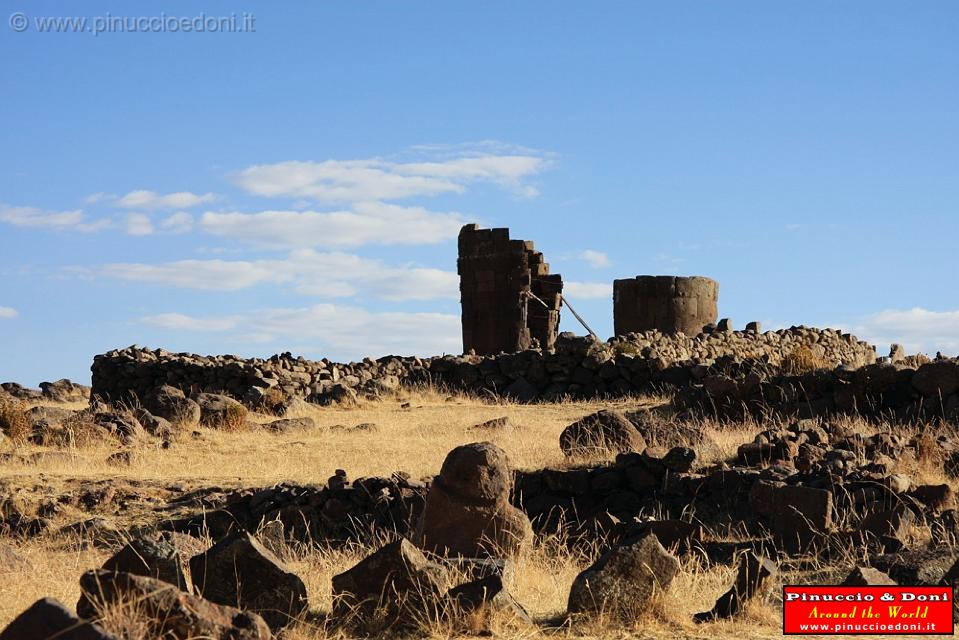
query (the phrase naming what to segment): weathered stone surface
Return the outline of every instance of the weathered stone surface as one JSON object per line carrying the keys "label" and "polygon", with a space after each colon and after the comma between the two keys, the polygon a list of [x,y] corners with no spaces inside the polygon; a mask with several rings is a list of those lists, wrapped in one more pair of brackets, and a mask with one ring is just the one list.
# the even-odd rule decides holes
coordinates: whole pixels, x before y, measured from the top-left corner
{"label": "weathered stone surface", "polygon": [[239,532],[224,538],[204,553],[190,559],[191,574],[198,591],[204,598],[219,604],[237,604],[243,608],[260,614],[273,629],[279,629],[304,613],[308,604],[305,583],[274,555],[247,532]]}
{"label": "weathered stone surface", "polygon": [[534,250],[532,242],[509,239],[509,229],[479,229],[477,224],[464,225],[459,234],[457,268],[460,279],[463,345],[464,352],[483,354],[510,353],[526,349],[535,344],[544,349],[551,349],[556,339],[560,316],[562,280],[558,274],[551,274],[542,254]]}
{"label": "weathered stone surface", "polygon": [[443,555],[458,555],[470,557],[513,555],[532,538],[531,525],[526,515],[510,503],[510,493],[512,486],[512,473],[506,453],[491,443],[474,443],[455,448],[447,455],[439,475],[434,480],[413,537],[414,542],[423,549]]}
{"label": "weathered stone surface", "polygon": [[703,621],[732,617],[741,612],[746,603],[758,595],[769,589],[778,576],[778,566],[771,560],[751,552],[747,552],[741,557],[736,580],[733,586],[717,600],[712,610],[697,614],[696,621]]}
{"label": "weathered stone surface", "polygon": [[891,551],[896,551],[904,547],[910,530],[916,518],[915,513],[904,504],[900,504],[893,508],[873,513],[864,518],[856,528],[857,539],[864,544],[877,543]]}
{"label": "weathered stone surface", "polygon": [[302,431],[311,430],[315,428],[316,424],[313,418],[307,417],[302,417],[298,418],[286,418],[272,421],[263,425],[266,430],[276,433],[282,433],[301,430]]}
{"label": "weathered stone surface", "polygon": [[180,424],[188,428],[199,425],[201,417],[201,409],[198,403],[186,397],[182,391],[169,385],[161,385],[143,398],[144,405],[151,414],[165,419],[172,423]]}
{"label": "weathered stone surface", "polygon": [[158,579],[176,586],[181,590],[190,591],[192,587],[188,579],[189,570],[185,568],[189,561],[189,557],[183,558],[171,541],[158,537],[152,538],[142,537],[133,539],[118,551],[103,564],[102,569],[114,572],[124,572]]}
{"label": "weathered stone surface", "polygon": [[719,287],[717,282],[706,277],[639,276],[635,278],[614,280],[614,329],[617,336],[654,329],[666,333],[682,332],[688,335],[698,335],[705,325],[716,322]]}
{"label": "weathered stone surface", "polygon": [[54,382],[41,382],[39,386],[43,397],[58,402],[84,402],[89,400],[91,391],[90,387],[72,382],[68,379],[61,379]]}
{"label": "weathered stone surface", "polygon": [[78,604],[78,614],[85,618],[96,618],[100,611],[112,605],[136,602],[137,611],[150,626],[154,637],[175,640],[191,640],[202,637],[212,640],[270,640],[272,635],[265,621],[254,613],[216,604],[181,591],[168,583],[144,576],[100,570],[86,572],[81,576],[80,585],[84,596]]}
{"label": "weathered stone surface", "polygon": [[872,566],[886,573],[900,585],[937,585],[959,558],[959,551],[948,549],[918,549],[872,556],[870,560]]}
{"label": "weathered stone surface", "polygon": [[942,360],[928,363],[921,366],[912,377],[912,386],[920,392],[925,398],[943,399],[959,390],[959,362],[952,360]]}
{"label": "weathered stone surface", "polygon": [[775,495],[776,507],[772,515],[773,531],[788,552],[795,553],[803,552],[815,546],[832,527],[832,493],[828,490],[796,485],[787,485],[778,488]]}
{"label": "weathered stone surface", "polygon": [[855,567],[842,582],[842,585],[849,586],[882,586],[887,585],[891,586],[896,585],[896,582],[883,572],[872,567]]}
{"label": "weathered stone surface", "polygon": [[0,640],[47,640],[51,639],[62,640],[118,640],[116,636],[107,632],[95,624],[81,620],[61,603],[51,598],[40,599],[18,616],[0,633]]}
{"label": "weathered stone surface", "polygon": [[452,589],[447,594],[447,598],[455,604],[457,614],[464,613],[473,617],[473,623],[484,627],[488,625],[489,619],[493,614],[507,614],[516,620],[529,625],[533,624],[531,617],[524,607],[514,598],[504,586],[502,578],[496,575],[492,575],[463,584]]}
{"label": "weathered stone surface", "polygon": [[633,424],[621,413],[611,410],[602,410],[577,421],[565,428],[560,436],[560,447],[567,456],[591,456],[634,451],[643,451],[646,447],[646,442]]}
{"label": "weathered stone surface", "polygon": [[579,574],[574,581],[569,595],[568,610],[570,614],[592,614],[603,613],[627,619],[633,619],[639,614],[656,591],[666,589],[680,569],[679,560],[668,553],[654,536],[650,535],[630,544],[616,546],[604,554],[590,567]]}
{"label": "weathered stone surface", "polygon": [[499,431],[511,429],[513,426],[508,416],[504,416],[492,419],[476,425],[471,429],[480,430]]}
{"label": "weathered stone surface", "polygon": [[236,413],[245,413],[241,403],[225,395],[207,393],[203,393],[196,396],[196,401],[199,405],[201,410],[200,423],[205,426],[218,428],[230,422]]}
{"label": "weathered stone surface", "polygon": [[332,590],[334,601],[334,613],[342,619],[351,618],[358,622],[368,621],[378,609],[391,624],[408,622],[422,612],[424,607],[434,606],[443,595],[448,578],[447,571],[444,567],[428,561],[421,551],[404,538],[383,547],[347,571],[332,578]]}
{"label": "weathered stone surface", "polygon": [[917,487],[910,492],[911,496],[926,506],[932,511],[937,512],[955,508],[956,506],[956,498],[955,493],[948,484],[939,484],[937,485],[922,485]]}
{"label": "weathered stone surface", "polygon": [[0,541],[0,574],[18,572],[26,569],[30,567],[30,561],[12,546]]}

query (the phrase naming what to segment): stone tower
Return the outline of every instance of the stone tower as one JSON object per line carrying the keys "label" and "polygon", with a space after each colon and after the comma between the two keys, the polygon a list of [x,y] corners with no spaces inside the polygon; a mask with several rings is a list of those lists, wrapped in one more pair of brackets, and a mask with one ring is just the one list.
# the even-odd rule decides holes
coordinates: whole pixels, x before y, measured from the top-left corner
{"label": "stone tower", "polygon": [[508,228],[480,229],[475,223],[463,227],[459,233],[457,263],[461,291],[463,348],[484,355],[506,352],[514,352],[529,348],[535,339],[543,349],[552,348],[557,335],[560,316],[562,277],[558,274],[550,274],[548,265],[531,241],[510,239]]}
{"label": "stone tower", "polygon": [[706,277],[652,276],[648,275],[614,281],[614,329],[616,335],[655,329],[668,333],[682,332],[688,335],[698,335],[705,325],[716,322],[718,315],[717,307],[719,287],[718,282]]}

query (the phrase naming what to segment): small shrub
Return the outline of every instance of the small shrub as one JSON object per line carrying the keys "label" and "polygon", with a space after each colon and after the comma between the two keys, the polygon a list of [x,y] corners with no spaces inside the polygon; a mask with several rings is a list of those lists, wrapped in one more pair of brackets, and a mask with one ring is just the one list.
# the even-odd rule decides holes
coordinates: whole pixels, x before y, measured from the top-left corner
{"label": "small shrub", "polygon": [[223,416],[215,427],[221,430],[229,432],[236,432],[246,429],[248,410],[241,404],[230,404],[226,409]]}
{"label": "small shrub", "polygon": [[807,345],[799,345],[784,357],[782,363],[782,368],[785,374],[796,375],[818,370],[829,369],[833,369],[834,365],[831,361],[820,355]]}
{"label": "small shrub", "polygon": [[614,343],[612,349],[615,355],[619,355],[621,354],[637,356],[641,354],[641,349],[634,343],[625,341]]}
{"label": "small shrub", "polygon": [[281,411],[283,405],[288,399],[287,395],[278,387],[272,387],[265,392],[260,401],[260,405],[265,412],[275,415]]}
{"label": "small shrub", "polygon": [[25,443],[32,433],[32,424],[27,413],[26,407],[18,401],[10,401],[0,400],[0,430],[15,443],[20,444]]}

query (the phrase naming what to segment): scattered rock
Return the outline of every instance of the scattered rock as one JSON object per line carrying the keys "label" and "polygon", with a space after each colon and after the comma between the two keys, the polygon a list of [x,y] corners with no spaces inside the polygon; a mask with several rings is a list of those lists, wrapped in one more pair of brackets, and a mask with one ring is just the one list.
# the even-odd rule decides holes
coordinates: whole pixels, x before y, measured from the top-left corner
{"label": "scattered rock", "polygon": [[511,429],[513,426],[508,416],[502,416],[502,417],[491,419],[475,425],[470,429],[476,430],[493,431],[501,431]]}
{"label": "scattered rock", "polygon": [[435,605],[443,595],[448,577],[446,569],[439,565],[428,561],[421,551],[404,538],[383,547],[347,571],[332,578],[332,591],[334,599],[334,613],[340,620],[364,623],[370,621],[377,610],[383,612],[387,626],[409,623],[427,607]]}
{"label": "scattered rock", "polygon": [[208,550],[190,560],[191,573],[198,592],[205,598],[217,604],[237,604],[243,608],[260,614],[274,630],[285,626],[304,612],[308,605],[305,583],[274,555],[246,531],[229,535]]}
{"label": "scattered rock", "polygon": [[897,583],[901,585],[937,585],[959,558],[959,550],[948,549],[918,549],[872,556],[870,560],[873,567],[886,573]]}
{"label": "scattered rock", "polygon": [[276,433],[283,433],[300,430],[313,430],[316,425],[312,417],[302,417],[300,418],[287,418],[271,421],[262,426],[267,430]]}
{"label": "scattered rock", "polygon": [[28,559],[21,554],[17,549],[10,545],[0,542],[0,575],[7,573],[12,573],[26,570],[30,568],[31,564]]}
{"label": "scattered rock", "polygon": [[75,383],[67,379],[62,379],[54,382],[41,382],[39,386],[43,397],[58,402],[84,402],[89,400],[91,391],[90,387]]}
{"label": "scattered rock", "polygon": [[184,558],[170,540],[159,537],[140,537],[132,540],[123,547],[103,564],[102,569],[109,571],[130,573],[155,578],[174,585],[181,589],[189,592],[192,588],[188,580],[186,567],[190,556]]}
{"label": "scattered rock", "polygon": [[666,589],[680,569],[680,561],[665,550],[655,536],[649,535],[638,541],[625,545],[617,545],[603,555],[590,567],[579,574],[574,581],[569,595],[568,610],[569,614],[593,614],[604,613],[628,620],[635,619],[645,608],[650,599],[656,591]]}
{"label": "scattered rock", "polygon": [[213,640],[270,640],[272,635],[265,621],[255,613],[217,604],[181,591],[162,581],[132,574],[101,570],[84,572],[79,582],[84,596],[78,605],[78,615],[91,619],[99,616],[101,611],[118,604],[137,603],[137,611],[149,624],[153,637],[175,640],[190,640],[201,637]]}
{"label": "scattered rock", "polygon": [[187,398],[181,390],[168,385],[164,385],[157,388],[144,399],[145,408],[152,414],[165,419],[172,423],[181,425],[185,428],[192,428],[200,424],[202,412],[198,403],[191,399]]}
{"label": "scattered rock", "polygon": [[888,551],[897,551],[905,547],[909,532],[916,518],[915,513],[903,503],[891,509],[878,512],[869,515],[860,522],[856,530],[857,537],[862,544],[877,543]]}
{"label": "scattered rock", "polygon": [[106,462],[108,465],[118,467],[128,467],[133,465],[137,461],[139,457],[137,452],[132,450],[125,450],[116,452],[107,457]]}
{"label": "scattered rock", "polygon": [[646,447],[646,442],[633,424],[620,412],[609,410],[602,410],[577,421],[565,428],[560,436],[560,448],[569,457],[604,455],[634,451],[643,451]]}
{"label": "scattered rock", "polygon": [[696,620],[701,622],[715,619],[732,617],[741,612],[746,603],[769,588],[778,575],[778,566],[771,560],[751,552],[747,552],[740,560],[737,576],[735,583],[729,590],[718,599],[712,610],[695,615]]}
{"label": "scattered rock", "polygon": [[886,585],[893,586],[897,583],[890,578],[887,574],[877,569],[870,567],[860,567],[856,566],[849,574],[841,584],[845,586],[882,586]]}
{"label": "scattered rock", "polygon": [[457,614],[463,613],[472,617],[475,625],[484,628],[488,627],[491,616],[495,614],[506,614],[515,620],[530,626],[534,623],[526,610],[504,587],[502,578],[496,575],[492,575],[463,584],[450,590],[446,595],[457,609]]}
{"label": "scattered rock", "polygon": [[55,638],[57,640],[119,640],[116,636],[107,632],[95,624],[80,619],[62,604],[53,598],[44,598],[39,600],[18,616],[0,633],[0,640],[46,640]]}
{"label": "scattered rock", "polygon": [[247,411],[241,403],[225,395],[202,393],[195,397],[201,411],[200,423],[205,426],[213,428],[234,428],[246,420]]}

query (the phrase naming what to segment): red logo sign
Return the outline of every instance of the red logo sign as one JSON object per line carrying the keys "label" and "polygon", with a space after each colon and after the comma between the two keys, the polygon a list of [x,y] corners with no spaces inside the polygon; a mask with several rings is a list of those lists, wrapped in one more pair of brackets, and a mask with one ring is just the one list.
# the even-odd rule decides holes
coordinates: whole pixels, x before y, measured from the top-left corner
{"label": "red logo sign", "polygon": [[783,586],[783,633],[794,635],[818,635],[831,634],[854,635],[952,635],[954,620],[954,594],[952,586],[792,586]]}

